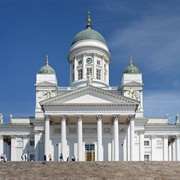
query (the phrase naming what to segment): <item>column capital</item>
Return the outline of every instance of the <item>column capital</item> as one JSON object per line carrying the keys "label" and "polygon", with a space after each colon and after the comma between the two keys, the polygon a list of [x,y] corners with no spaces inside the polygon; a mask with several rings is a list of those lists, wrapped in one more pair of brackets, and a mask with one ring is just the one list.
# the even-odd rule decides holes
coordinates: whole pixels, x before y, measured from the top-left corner
{"label": "column capital", "polygon": [[168,139],[168,135],[163,135],[163,139]]}
{"label": "column capital", "polygon": [[152,139],[156,139],[157,136],[155,135],[151,135],[150,138]]}
{"label": "column capital", "polygon": [[9,136],[12,138],[10,139],[15,139],[17,137],[14,135]]}
{"label": "column capital", "polygon": [[23,139],[28,139],[29,137],[29,135],[23,135]]}
{"label": "column capital", "polygon": [[45,121],[50,121],[51,117],[51,115],[45,115],[44,117]]}
{"label": "column capital", "polygon": [[34,134],[37,135],[41,132],[38,130],[34,130]]}
{"label": "column capital", "polygon": [[144,134],[146,132],[143,130],[138,130],[137,132],[140,136],[140,134]]}
{"label": "column capital", "polygon": [[67,115],[60,115],[60,118],[63,120],[67,120]]}
{"label": "column capital", "polygon": [[82,120],[83,116],[82,114],[79,114],[75,116],[79,119],[77,120]]}
{"label": "column capital", "polygon": [[129,114],[128,118],[131,122],[132,119],[135,119],[135,114]]}
{"label": "column capital", "polygon": [[98,114],[97,116],[96,114],[96,119],[98,120],[102,120],[102,114]]}
{"label": "column capital", "polygon": [[178,134],[174,136],[177,138],[180,138],[180,134]]}
{"label": "column capital", "polygon": [[112,116],[114,120],[118,119],[119,115],[117,114],[113,114]]}

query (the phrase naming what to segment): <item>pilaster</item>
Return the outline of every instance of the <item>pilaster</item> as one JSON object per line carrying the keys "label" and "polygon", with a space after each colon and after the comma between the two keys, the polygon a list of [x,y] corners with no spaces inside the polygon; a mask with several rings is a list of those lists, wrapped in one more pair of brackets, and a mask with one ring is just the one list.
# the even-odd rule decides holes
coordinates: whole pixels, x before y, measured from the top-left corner
{"label": "pilaster", "polygon": [[[34,145],[35,159],[35,161],[38,161],[39,159],[39,143],[41,136],[40,135],[40,131],[38,130],[34,130],[34,142],[35,140]],[[48,153],[46,156],[48,157]]]}
{"label": "pilaster", "polygon": [[169,136],[165,135],[163,137],[163,161],[168,161],[168,137]]}
{"label": "pilaster", "polygon": [[151,159],[152,161],[156,160],[156,137],[157,136],[153,135],[151,137]]}
{"label": "pilaster", "polygon": [[139,161],[144,161],[144,130],[141,130],[137,133],[139,133]]}
{"label": "pilaster", "polygon": [[11,161],[16,161],[17,160],[16,157],[16,136],[11,136]]}

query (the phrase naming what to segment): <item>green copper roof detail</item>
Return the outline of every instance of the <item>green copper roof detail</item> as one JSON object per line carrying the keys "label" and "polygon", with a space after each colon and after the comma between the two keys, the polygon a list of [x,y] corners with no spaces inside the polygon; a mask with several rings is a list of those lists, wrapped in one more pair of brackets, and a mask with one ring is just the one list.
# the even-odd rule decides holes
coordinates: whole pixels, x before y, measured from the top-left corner
{"label": "green copper roof detail", "polygon": [[87,21],[88,25],[87,25],[85,30],[83,30],[76,35],[73,40],[71,45],[72,45],[80,41],[85,40],[90,40],[90,39],[99,41],[107,45],[106,41],[102,35],[98,32],[92,29],[90,16],[90,12],[88,12],[88,17]]}
{"label": "green copper roof detail", "polygon": [[127,67],[126,68],[124,71],[124,73],[140,73],[139,69],[135,66],[133,65],[132,60],[132,56],[130,56],[130,65]]}
{"label": "green copper roof detail", "polygon": [[46,65],[42,67],[39,71],[40,74],[55,74],[55,73],[54,69],[50,66],[49,67],[48,58],[48,54],[46,57]]}

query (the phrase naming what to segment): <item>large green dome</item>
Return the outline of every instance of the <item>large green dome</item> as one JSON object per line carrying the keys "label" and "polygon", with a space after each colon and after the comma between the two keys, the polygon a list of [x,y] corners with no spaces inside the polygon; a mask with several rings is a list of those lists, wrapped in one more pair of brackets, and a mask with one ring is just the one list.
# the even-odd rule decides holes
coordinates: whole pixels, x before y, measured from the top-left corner
{"label": "large green dome", "polygon": [[130,64],[127,68],[126,66],[126,70],[125,68],[124,73],[140,73],[139,69],[135,66],[133,65],[132,61],[132,57],[131,55]]}
{"label": "large green dome", "polygon": [[50,66],[49,67],[48,60],[48,56],[46,56],[47,60],[46,61],[46,65],[42,67],[39,71],[40,74],[55,74],[55,73],[54,69]]}
{"label": "large green dome", "polygon": [[103,36],[98,32],[92,29],[93,28],[89,25],[88,25],[85,30],[83,30],[77,34],[73,40],[71,45],[75,44],[75,43],[80,41],[85,40],[91,39],[99,41],[107,45],[107,44]]}

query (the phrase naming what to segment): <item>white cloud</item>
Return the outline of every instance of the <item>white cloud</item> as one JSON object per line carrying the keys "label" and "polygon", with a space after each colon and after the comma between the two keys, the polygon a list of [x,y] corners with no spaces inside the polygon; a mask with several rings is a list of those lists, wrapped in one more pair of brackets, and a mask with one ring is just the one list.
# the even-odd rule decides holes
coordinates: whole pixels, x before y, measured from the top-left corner
{"label": "white cloud", "polygon": [[[121,63],[119,60],[120,56],[122,60],[127,58],[131,54],[139,61],[148,74],[153,72],[166,74],[168,72],[173,72],[174,75],[179,75],[179,71],[178,67],[180,66],[180,31],[180,17],[179,12],[171,7],[171,10],[166,2],[166,5],[162,4],[155,4],[145,11],[141,11],[142,14],[137,17],[139,18],[133,18],[133,14],[131,14],[132,17],[128,19],[129,22],[126,25],[126,15],[128,18],[128,12],[133,11],[134,5],[130,6],[129,4],[118,3],[116,2],[114,6],[112,5],[108,8],[105,9],[116,12],[116,8],[123,9],[124,22],[117,22],[116,27],[112,33],[108,40],[110,49],[113,53],[114,61]],[[144,5],[146,8],[148,7]],[[127,10],[127,12],[124,11]]]}

